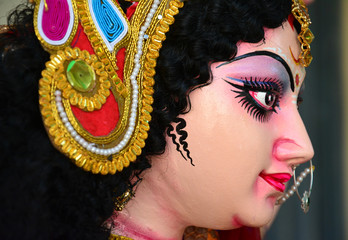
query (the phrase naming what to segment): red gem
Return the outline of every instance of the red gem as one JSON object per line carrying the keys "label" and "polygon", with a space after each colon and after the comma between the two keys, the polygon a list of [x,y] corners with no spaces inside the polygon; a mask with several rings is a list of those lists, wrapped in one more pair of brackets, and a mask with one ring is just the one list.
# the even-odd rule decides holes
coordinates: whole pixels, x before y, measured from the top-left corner
{"label": "red gem", "polygon": [[296,85],[298,88],[300,80],[299,81],[299,76],[300,75],[296,74]]}

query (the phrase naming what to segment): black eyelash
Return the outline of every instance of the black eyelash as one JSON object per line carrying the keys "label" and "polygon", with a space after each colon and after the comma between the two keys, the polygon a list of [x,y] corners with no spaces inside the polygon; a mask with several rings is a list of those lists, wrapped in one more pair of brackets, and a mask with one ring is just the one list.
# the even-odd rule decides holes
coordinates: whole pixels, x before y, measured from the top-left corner
{"label": "black eyelash", "polygon": [[[238,101],[244,109],[246,109],[249,114],[258,121],[263,122],[267,121],[272,111],[273,112],[277,113],[276,108],[277,106],[279,109],[279,102],[281,98],[283,90],[283,86],[282,82],[278,79],[270,78],[255,78],[252,77],[248,78],[241,79],[243,82],[243,86],[235,84],[225,80],[226,82],[230,84],[234,87],[240,90],[231,90],[238,94],[235,98],[242,98]],[[276,94],[277,98],[272,110],[268,110],[259,105],[249,93],[249,91],[253,91],[272,92]]]}

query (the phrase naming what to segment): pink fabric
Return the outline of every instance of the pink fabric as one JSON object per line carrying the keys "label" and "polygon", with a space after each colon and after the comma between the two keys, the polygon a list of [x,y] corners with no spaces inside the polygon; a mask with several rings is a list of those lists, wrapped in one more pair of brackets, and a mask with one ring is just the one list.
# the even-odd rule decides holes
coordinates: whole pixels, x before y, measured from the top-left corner
{"label": "pink fabric", "polygon": [[69,6],[67,2],[67,0],[46,0],[48,8],[47,12],[44,8],[43,12],[42,21],[42,28],[44,33],[47,37],[48,38],[54,41],[58,41],[63,39],[67,32],[70,20]]}

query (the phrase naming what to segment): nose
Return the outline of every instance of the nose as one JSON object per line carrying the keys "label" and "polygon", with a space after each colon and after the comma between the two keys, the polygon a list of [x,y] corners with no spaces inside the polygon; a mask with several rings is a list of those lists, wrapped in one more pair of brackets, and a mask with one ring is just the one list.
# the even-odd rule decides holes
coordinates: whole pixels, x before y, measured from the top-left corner
{"label": "nose", "polygon": [[282,161],[286,161],[289,166],[294,165],[300,164],[308,161],[313,158],[314,152],[312,144],[305,127],[301,117],[297,111],[292,116],[288,115],[283,121],[282,127],[278,129],[282,132],[279,132],[280,136],[275,142],[273,146],[273,155],[277,160]]}

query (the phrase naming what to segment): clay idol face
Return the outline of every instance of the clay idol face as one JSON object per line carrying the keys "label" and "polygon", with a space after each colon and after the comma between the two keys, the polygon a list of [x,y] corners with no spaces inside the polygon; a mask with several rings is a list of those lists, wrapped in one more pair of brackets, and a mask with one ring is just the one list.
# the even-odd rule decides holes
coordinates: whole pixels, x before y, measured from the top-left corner
{"label": "clay idol face", "polygon": [[181,116],[186,122],[187,139],[188,147],[195,166],[191,166],[189,162],[182,159],[175,146],[168,137],[168,158],[174,158],[167,162],[174,175],[169,175],[167,180],[173,186],[172,191],[178,196],[175,202],[177,214],[186,221],[194,225],[219,229],[231,229],[242,225],[253,226],[262,226],[270,220],[274,211],[275,201],[283,193],[285,182],[289,180],[292,174],[291,165],[305,162],[313,157],[313,149],[298,110],[299,92],[305,76],[305,70],[297,62],[300,50],[297,33],[289,22],[285,22],[282,26],[276,29],[265,29],[265,41],[255,44],[239,43],[237,56],[230,62],[218,62],[211,65],[213,79],[210,85],[194,90],[190,95],[192,106],[191,112]]}

